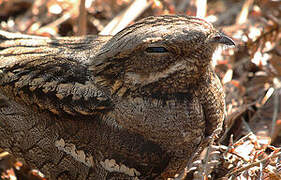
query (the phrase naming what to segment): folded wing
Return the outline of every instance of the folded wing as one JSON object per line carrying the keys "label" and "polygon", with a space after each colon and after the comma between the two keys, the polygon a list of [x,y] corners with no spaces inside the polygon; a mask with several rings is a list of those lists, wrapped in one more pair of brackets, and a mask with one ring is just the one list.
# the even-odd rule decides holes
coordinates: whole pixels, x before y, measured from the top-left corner
{"label": "folded wing", "polygon": [[111,108],[112,104],[110,98],[107,93],[95,84],[93,79],[92,72],[88,70],[89,64],[92,58],[97,51],[110,37],[98,37],[94,36],[84,37],[60,38],[56,39],[21,35],[0,31],[0,89],[4,95],[28,105],[35,105],[44,110],[48,110],[56,114],[85,115],[93,115]]}

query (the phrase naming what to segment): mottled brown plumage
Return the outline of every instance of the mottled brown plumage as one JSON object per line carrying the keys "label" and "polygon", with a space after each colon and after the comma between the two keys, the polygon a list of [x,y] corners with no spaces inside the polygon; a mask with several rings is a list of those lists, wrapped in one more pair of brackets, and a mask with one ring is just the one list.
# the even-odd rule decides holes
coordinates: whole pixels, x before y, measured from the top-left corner
{"label": "mottled brown plumage", "polygon": [[219,32],[210,24],[203,20],[194,17],[178,16],[147,17],[113,36],[96,36],[57,38],[46,38],[25,36],[0,32],[0,90],[4,96],[9,98],[5,106],[0,107],[0,136],[6,139],[0,141],[0,146],[23,158],[30,164],[40,169],[50,178],[90,179],[127,178],[151,179],[172,177],[183,170],[206,137],[211,135],[217,129],[221,128],[224,117],[224,92],[211,64],[212,55],[219,43],[233,45],[230,39]]}

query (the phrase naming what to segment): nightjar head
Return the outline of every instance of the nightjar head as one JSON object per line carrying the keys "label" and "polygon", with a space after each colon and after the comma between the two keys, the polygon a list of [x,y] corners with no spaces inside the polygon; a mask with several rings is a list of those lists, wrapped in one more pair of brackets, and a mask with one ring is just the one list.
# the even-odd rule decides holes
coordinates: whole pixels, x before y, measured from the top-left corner
{"label": "nightjar head", "polygon": [[[184,76],[184,74],[198,74],[201,68],[210,64],[212,55],[219,43],[230,45],[234,45],[234,42],[229,38],[218,31],[209,23],[204,20],[195,17],[164,15],[165,16],[153,17],[149,17],[137,22],[121,31],[114,36],[101,48],[99,53],[96,56],[97,59],[103,59],[102,63],[107,63],[112,65],[110,66],[120,66],[117,71],[121,71],[125,80],[133,85],[140,84],[144,86],[170,76],[179,72]],[[97,66],[101,64],[98,60]]]}

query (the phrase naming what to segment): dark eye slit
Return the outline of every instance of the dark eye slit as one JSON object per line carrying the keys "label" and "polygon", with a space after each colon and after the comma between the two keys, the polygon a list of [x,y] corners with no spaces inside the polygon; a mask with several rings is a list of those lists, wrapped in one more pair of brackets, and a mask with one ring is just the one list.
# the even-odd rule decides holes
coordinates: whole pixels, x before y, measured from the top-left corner
{"label": "dark eye slit", "polygon": [[146,50],[146,52],[151,53],[165,53],[169,51],[165,48],[163,47],[162,47],[148,47]]}

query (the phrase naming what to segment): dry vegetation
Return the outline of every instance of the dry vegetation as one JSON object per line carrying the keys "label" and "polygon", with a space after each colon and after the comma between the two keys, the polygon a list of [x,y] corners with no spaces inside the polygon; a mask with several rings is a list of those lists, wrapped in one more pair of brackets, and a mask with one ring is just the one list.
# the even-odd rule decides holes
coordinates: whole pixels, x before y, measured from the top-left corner
{"label": "dry vegetation", "polygon": [[[137,20],[150,15],[171,14],[177,14],[196,15],[205,18],[221,28],[223,32],[233,38],[237,45],[236,47],[224,48],[219,49],[214,56],[216,70],[222,80],[227,95],[226,99],[227,107],[226,131],[220,143],[212,147],[207,156],[203,156],[201,161],[196,161],[191,169],[187,174],[187,179],[235,179],[281,179],[281,42],[281,1],[275,0],[232,0],[228,1],[218,0],[184,0],[79,0],[0,0],[0,29],[12,32],[18,32],[43,36],[59,36],[93,34],[114,34],[121,29]],[[0,157],[0,178],[12,179],[12,176],[17,176],[19,180],[25,177],[29,179],[43,179],[38,173],[23,165],[5,152],[1,152]]]}

